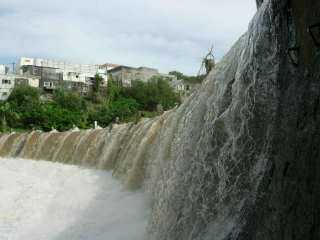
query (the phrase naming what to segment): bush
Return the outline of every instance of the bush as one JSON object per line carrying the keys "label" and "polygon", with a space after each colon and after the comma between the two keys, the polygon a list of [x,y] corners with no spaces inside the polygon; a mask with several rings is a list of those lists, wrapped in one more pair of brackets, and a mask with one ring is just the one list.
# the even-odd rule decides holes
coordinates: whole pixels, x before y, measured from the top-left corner
{"label": "bush", "polygon": [[42,120],[41,124],[38,127],[45,131],[48,131],[54,128],[60,131],[65,131],[70,129],[75,125],[79,127],[85,128],[87,126],[86,125],[83,113],[82,115],[79,111],[73,111],[69,109],[64,108],[54,103],[49,104],[43,105],[42,112],[41,111]]}
{"label": "bush", "polygon": [[140,105],[140,110],[153,111],[157,111],[157,105],[161,104],[165,111],[173,107],[178,103],[180,103],[179,95],[175,93],[167,81],[160,77],[153,77],[150,81],[146,82],[138,81],[133,81],[131,87],[123,90],[123,96],[128,97],[135,99]]}
{"label": "bush", "polygon": [[8,125],[12,128],[23,128],[30,129],[36,126],[38,126],[41,121],[41,110],[40,93],[38,89],[26,85],[22,85],[14,88],[12,92],[7,101],[8,107],[5,114]]}
{"label": "bush", "polygon": [[22,85],[14,88],[7,101],[13,106],[23,108],[28,107],[28,108],[39,104],[40,102],[40,93],[38,89],[26,85]]}
{"label": "bush", "polygon": [[138,113],[139,107],[139,105],[135,99],[126,98],[122,98],[114,102],[108,106],[110,112],[113,117],[113,119],[114,121],[117,116],[119,119],[119,120],[125,122],[129,120]]}
{"label": "bush", "polygon": [[56,104],[63,108],[75,112],[73,111],[79,112],[86,111],[87,106],[85,101],[84,98],[79,95],[79,93],[70,91],[66,91],[61,89],[59,89],[54,92],[53,99]]}
{"label": "bush", "polygon": [[133,119],[138,113],[139,108],[139,104],[133,99],[125,98],[124,98],[108,103],[101,105],[91,111],[88,118],[89,122],[92,123],[96,120],[101,126],[105,127],[109,125],[111,123],[116,121],[114,120],[118,117],[121,122],[125,122]]}

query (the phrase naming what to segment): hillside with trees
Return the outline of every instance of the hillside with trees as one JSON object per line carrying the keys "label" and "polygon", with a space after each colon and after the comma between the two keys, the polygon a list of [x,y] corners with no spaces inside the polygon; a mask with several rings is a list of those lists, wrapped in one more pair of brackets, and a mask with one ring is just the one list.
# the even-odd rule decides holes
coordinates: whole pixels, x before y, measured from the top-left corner
{"label": "hillside with trees", "polygon": [[127,88],[123,87],[111,79],[108,82],[107,88],[103,89],[99,78],[97,75],[91,91],[87,96],[82,96],[76,92],[59,89],[54,91],[51,99],[43,99],[39,90],[29,86],[23,85],[15,87],[7,101],[0,102],[0,129],[2,132],[9,131],[18,131],[35,130],[50,131],[53,129],[60,131],[66,131],[76,126],[81,129],[86,129],[91,128],[96,120],[101,127],[105,127],[114,122],[127,122],[132,121],[137,122],[142,117],[151,117],[162,113],[162,110],[168,110],[174,107],[180,103],[179,97],[170,86],[168,82],[161,78],[153,78],[148,82],[134,81],[131,87]]}

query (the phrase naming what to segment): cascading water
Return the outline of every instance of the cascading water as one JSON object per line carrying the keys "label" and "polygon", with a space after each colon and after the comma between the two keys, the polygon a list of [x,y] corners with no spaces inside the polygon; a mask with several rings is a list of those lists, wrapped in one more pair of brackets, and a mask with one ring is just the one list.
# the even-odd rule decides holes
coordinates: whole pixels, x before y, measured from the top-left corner
{"label": "cascading water", "polygon": [[[292,0],[259,0],[257,13],[250,25],[247,33],[243,35],[209,75],[200,89],[184,102],[180,107],[153,119],[145,119],[136,124],[115,125],[107,129],[60,133],[3,134],[0,139],[0,156],[49,160],[109,170],[130,189],[144,188],[150,202],[151,212],[145,238],[152,240],[183,240],[280,239],[316,239],[320,238],[319,225],[319,194],[316,190],[320,187],[319,171],[320,119],[320,53],[307,32],[308,26],[319,19],[320,2],[315,0],[304,1]],[[288,54],[291,42],[299,44],[299,64],[293,64]],[[292,29],[296,32],[293,36]]]}

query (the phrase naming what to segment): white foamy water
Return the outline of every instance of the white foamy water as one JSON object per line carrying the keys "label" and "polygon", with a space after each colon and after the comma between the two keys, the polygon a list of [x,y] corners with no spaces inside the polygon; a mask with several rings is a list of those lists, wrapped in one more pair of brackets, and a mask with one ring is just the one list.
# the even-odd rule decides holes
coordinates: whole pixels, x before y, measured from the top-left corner
{"label": "white foamy water", "polygon": [[39,240],[78,240],[82,239],[89,240],[140,240],[144,237],[148,214],[143,192],[131,192],[124,189],[119,182],[112,178],[111,173],[51,162],[0,158],[0,240],[22,240],[26,239]]}

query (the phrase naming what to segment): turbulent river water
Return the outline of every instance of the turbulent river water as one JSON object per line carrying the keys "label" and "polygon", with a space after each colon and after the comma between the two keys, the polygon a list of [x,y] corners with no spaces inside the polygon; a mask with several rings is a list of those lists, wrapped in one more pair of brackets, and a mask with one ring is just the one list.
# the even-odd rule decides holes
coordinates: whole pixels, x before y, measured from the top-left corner
{"label": "turbulent river water", "polygon": [[0,240],[19,240],[23,239],[42,240],[85,240],[89,239],[96,240],[124,240],[128,239],[137,240],[143,239],[148,217],[148,211],[144,196],[141,191],[132,192],[124,189],[108,172],[81,168],[79,167],[50,162],[15,159],[0,159]]}
{"label": "turbulent river water", "polygon": [[319,161],[320,129],[320,53],[316,43],[311,36],[309,27],[318,21],[320,2],[316,0],[258,0],[259,8],[246,33],[242,36],[208,76],[202,86],[179,107],[153,119],[144,119],[135,124],[114,125],[107,129],[57,133],[34,132],[22,134],[1,134],[0,139],[0,156],[5,157],[53,161],[110,171],[126,188],[132,190],[142,189],[145,193],[150,211],[144,239],[157,240],[206,240],[279,239],[283,240],[300,239],[319,239],[319,203],[320,171]]}

